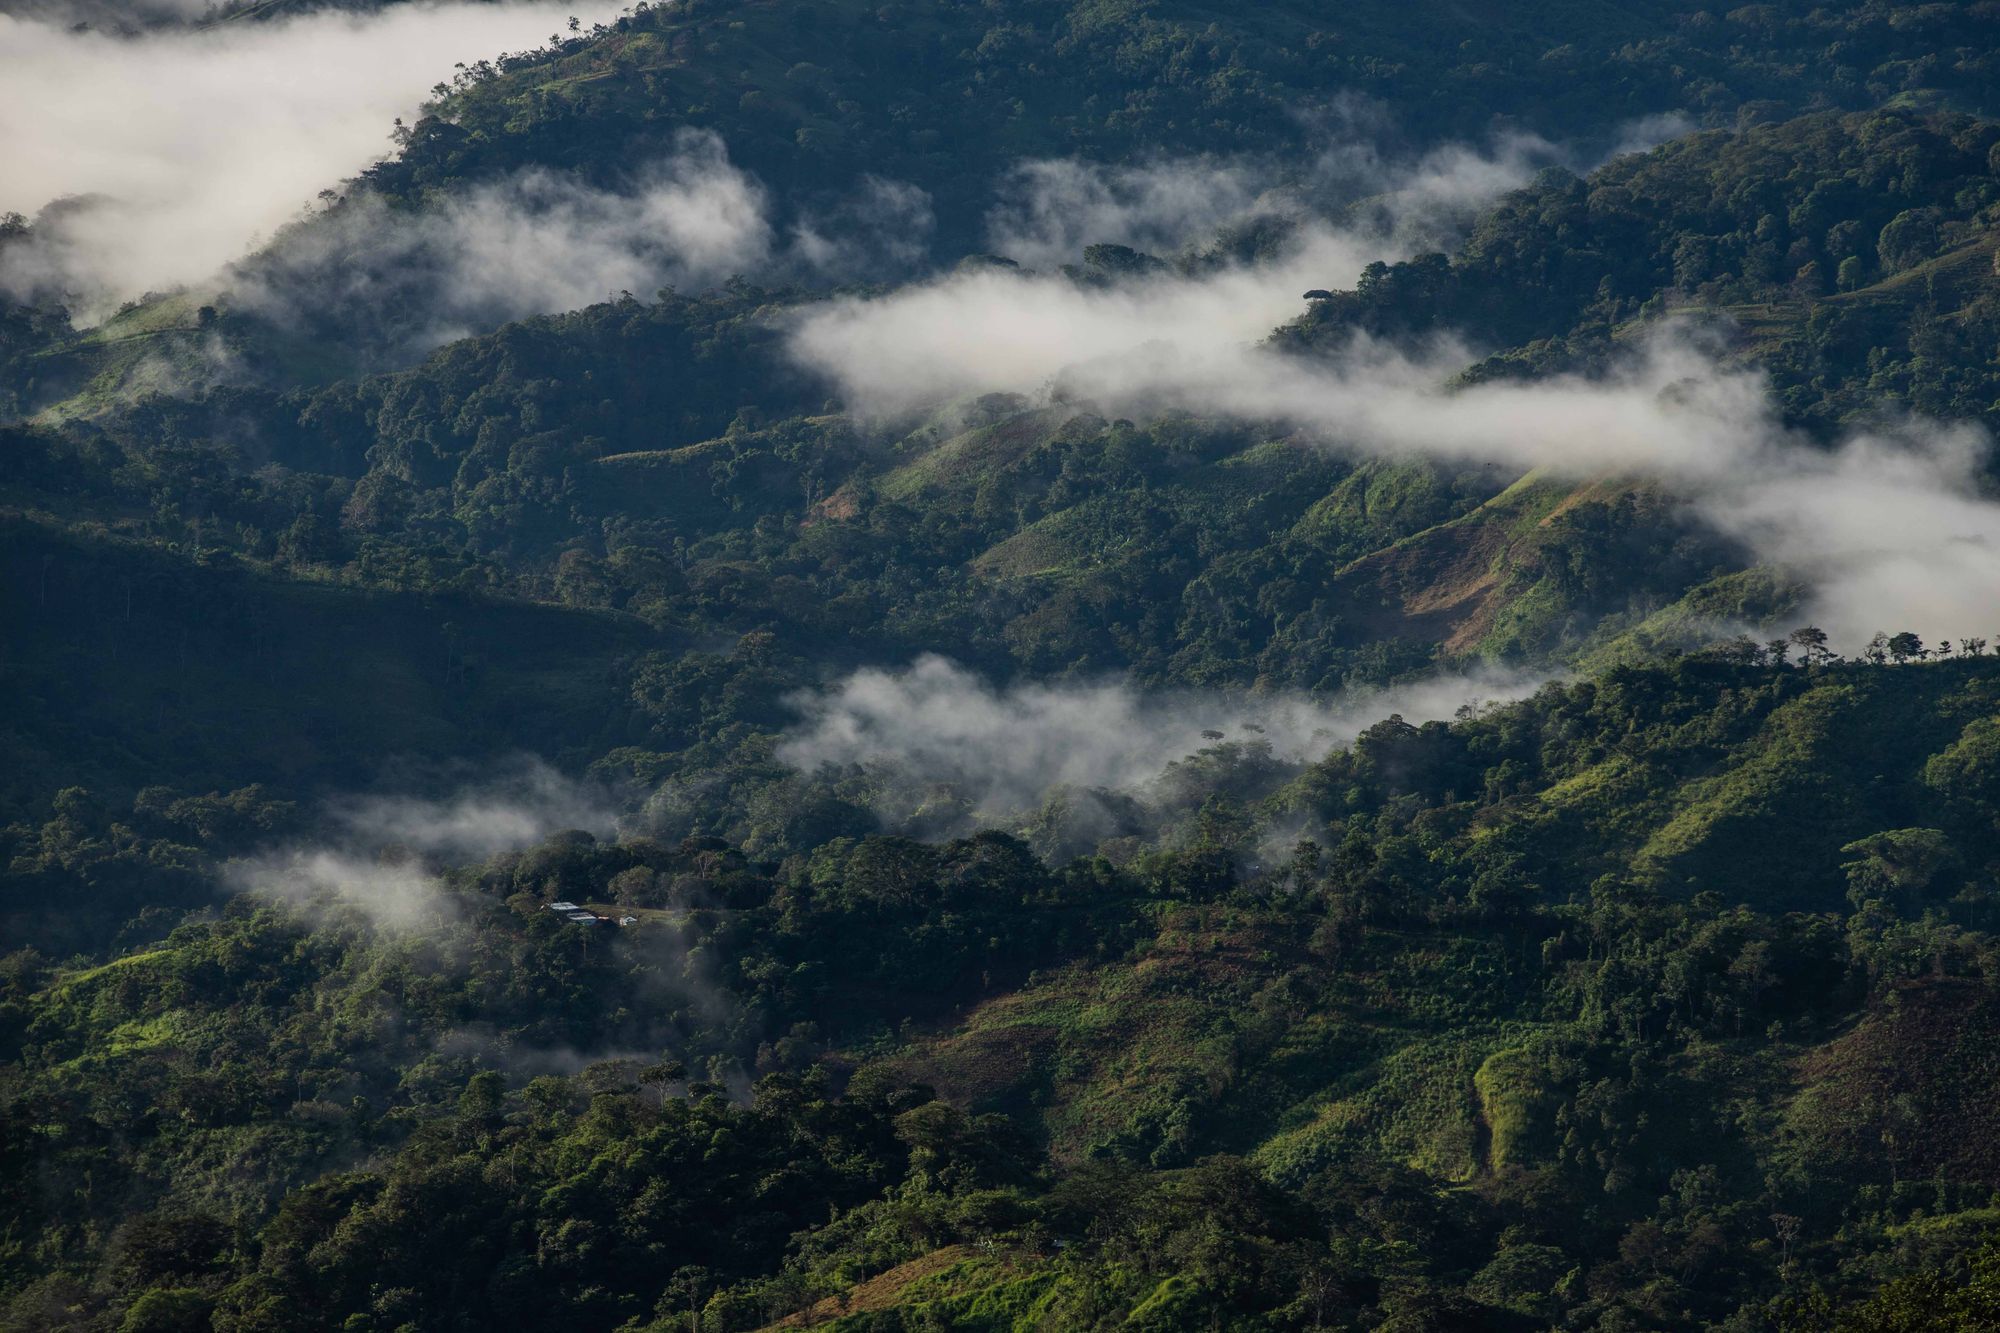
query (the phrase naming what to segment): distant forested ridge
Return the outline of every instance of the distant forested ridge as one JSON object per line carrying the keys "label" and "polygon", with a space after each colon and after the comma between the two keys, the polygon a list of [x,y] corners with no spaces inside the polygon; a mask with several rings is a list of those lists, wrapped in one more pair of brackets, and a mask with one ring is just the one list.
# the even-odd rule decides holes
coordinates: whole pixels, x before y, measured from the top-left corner
{"label": "distant forested ridge", "polygon": [[1469,11],[1439,4],[1387,8],[1288,2],[1226,12],[1181,3],[1096,0],[970,8],[926,1],[888,5],[695,2],[638,9],[597,38],[580,38],[516,68],[479,71],[415,128],[408,149],[373,175],[377,186],[399,195],[528,161],[614,171],[681,122],[723,127],[733,154],[772,181],[842,186],[859,171],[920,182],[938,199],[946,234],[971,225],[995,174],[1017,158],[1069,154],[1114,161],[1137,154],[1310,153],[1343,131],[1336,114],[1359,103],[1376,105],[1397,131],[1418,142],[1483,135],[1496,119],[1542,133],[1609,135],[1635,117],[1674,111],[1720,126],[1829,107],[1870,108],[1901,97],[1988,110],[1997,70],[1983,5],[1773,4],[1706,13],[1658,3]]}

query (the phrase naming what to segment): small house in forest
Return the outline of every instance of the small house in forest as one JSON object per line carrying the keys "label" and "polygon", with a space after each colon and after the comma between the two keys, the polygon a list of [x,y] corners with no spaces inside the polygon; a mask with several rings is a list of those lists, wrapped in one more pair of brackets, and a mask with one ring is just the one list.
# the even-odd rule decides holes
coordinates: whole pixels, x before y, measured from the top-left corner
{"label": "small house in forest", "polygon": [[640,925],[640,918],[628,913],[613,917],[593,912],[573,902],[563,900],[547,904],[544,910],[557,914],[574,923],[612,925],[625,928]]}
{"label": "small house in forest", "polygon": [[569,922],[587,925],[612,925],[611,919],[591,912],[574,903],[565,900],[547,904],[545,910],[559,915]]}

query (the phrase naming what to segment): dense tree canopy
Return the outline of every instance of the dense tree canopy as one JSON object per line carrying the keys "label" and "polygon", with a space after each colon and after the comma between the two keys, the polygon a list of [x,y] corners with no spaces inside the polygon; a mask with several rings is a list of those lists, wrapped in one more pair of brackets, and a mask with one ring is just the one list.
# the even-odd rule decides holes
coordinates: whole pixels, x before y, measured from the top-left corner
{"label": "dense tree canopy", "polygon": [[[1767,377],[1806,457],[1858,424],[1913,412],[2000,427],[2000,80],[1992,4],[1196,5],[1175,0],[681,0],[461,72],[396,139],[396,152],[231,274],[236,290],[155,295],[88,331],[54,305],[0,301],[0,1320],[21,1329],[1219,1329],[1880,1330],[1995,1327],[2000,1175],[2000,657],[1901,614],[1864,647],[1803,622],[1802,570],[1768,567],[1662,481],[1357,453],[1291,424],[1109,406],[1061,382],[884,417],[848,411],[782,350],[788,320],[864,288],[787,270],[471,329],[420,352],[422,272],[358,300],[336,264],[296,261],[357,217],[432,218],[528,168],[609,189],[703,128],[771,195],[780,233],[869,177],[923,184],[937,223],[910,274],[1012,262],[982,254],[995,183],[1026,159],[1229,164],[1286,204],[1167,254],[1093,238],[1048,280],[1103,294],[1268,260],[1307,227],[1379,220],[1394,205],[1325,169],[1328,142],[1363,131],[1390,157],[1539,131],[1574,156],[1351,282],[1326,274],[1262,351],[1311,360],[1353,345],[1472,348],[1439,392],[1605,370],[1669,325]],[[977,740],[941,763],[816,760],[801,721],[843,681],[936,653],[1007,698],[1125,688],[1178,716],[1328,700],[1478,667],[1547,682],[1431,721],[1387,703],[1335,739],[1225,718],[1141,779],[982,782]],[[1671,112],[1667,143],[1589,167],[1634,118]],[[1080,710],[1056,742],[990,729],[995,751],[1090,747]],[[478,803],[510,781],[548,811]]]}

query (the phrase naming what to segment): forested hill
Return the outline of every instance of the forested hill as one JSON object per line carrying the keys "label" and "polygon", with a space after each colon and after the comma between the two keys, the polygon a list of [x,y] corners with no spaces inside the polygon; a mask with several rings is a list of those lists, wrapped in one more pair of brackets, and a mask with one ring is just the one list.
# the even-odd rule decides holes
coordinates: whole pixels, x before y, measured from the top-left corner
{"label": "forested hill", "polygon": [[[388,1327],[756,1327],[807,1306],[842,1328],[1104,1326],[1139,1318],[1160,1327],[1746,1327],[1981,1328],[1991,1307],[1992,1073],[2000,1042],[1991,978],[2000,677],[1991,661],[1808,666],[1736,655],[1620,672],[1446,724],[1381,723],[1324,762],[1274,767],[1266,745],[1221,744],[1192,759],[1176,785],[1184,836],[1120,866],[1098,857],[1053,867],[996,831],[933,845],[882,835],[838,838],[773,866],[720,839],[599,841],[578,832],[448,872],[413,923],[327,897],[305,912],[244,896],[155,937],[142,918],[199,899],[213,855],[298,830],[302,813],[255,792],[112,807],[70,791],[44,826],[10,831],[11,886],[33,899],[142,910],[133,945],[104,964],[13,954],[6,983],[8,1260],[15,1324],[251,1328]],[[641,923],[606,936],[550,916],[548,899],[604,905]],[[1276,817],[1300,836],[1257,870],[1246,838]]]}
{"label": "forested hill", "polygon": [[654,7],[445,98],[399,157],[374,174],[374,184],[401,196],[532,162],[615,174],[686,124],[721,132],[738,159],[785,188],[843,188],[859,172],[919,182],[938,200],[947,242],[967,237],[995,177],[1018,159],[1076,154],[1104,162],[1163,154],[1268,154],[1302,161],[1345,132],[1338,113],[1372,103],[1393,130],[1418,143],[1477,138],[1501,123],[1571,138],[1614,135],[1628,120],[1679,111],[1716,124],[1786,115],[1822,106],[1871,107],[1908,93],[1984,110],[1997,80],[1987,14],[1980,5],[1773,4],[1709,13],[1673,4],[1511,6],[1274,4],[1223,8],[1158,0],[1058,0],[977,7],[927,1],[885,4],[697,1]]}
{"label": "forested hill", "polygon": [[[981,5],[689,1],[645,6],[537,50],[468,64],[423,115],[397,130],[398,150],[361,179],[322,198],[327,210],[231,281],[188,301],[146,302],[114,341],[197,325],[199,306],[262,315],[246,289],[271,285],[284,309],[229,347],[232,356],[278,363],[284,376],[313,378],[402,347],[412,313],[374,307],[428,299],[394,268],[366,273],[371,299],[345,300],[378,245],[397,253],[399,266],[423,267],[407,246],[379,236],[378,206],[405,220],[540,169],[604,190],[627,190],[685,147],[687,134],[710,135],[767,190],[780,232],[853,211],[871,181],[917,188],[927,203],[919,215],[869,217],[892,230],[924,223],[929,261],[946,266],[991,247],[987,219],[996,187],[1025,161],[1075,159],[1140,168],[1166,160],[1254,164],[1263,183],[1336,204],[1384,183],[1379,167],[1442,145],[1541,135],[1581,161],[1595,160],[1648,121],[1730,129],[1826,108],[1949,107],[1988,113],[1999,78],[1983,4],[1788,3],[1694,10],[1659,2],[1548,7],[1283,3],[1219,9],[1136,0]],[[0,361],[49,345],[45,331],[20,327],[29,314],[1,306]],[[38,407],[53,386],[74,390],[64,365],[26,364],[7,373],[39,382]],[[178,379],[214,373],[214,356],[170,355]],[[108,353],[101,335],[80,344],[91,363]]]}
{"label": "forested hill", "polygon": [[[570,25],[544,48],[466,64],[383,142],[391,152],[211,277],[100,311],[53,279],[0,300],[0,1329],[126,1331],[844,1328],[1862,1333],[2000,1328],[2000,655],[2000,522],[1989,432],[2000,424],[2000,14],[1992,3],[1491,5],[1145,0],[682,0]],[[69,262],[104,199],[0,219],[0,261]],[[175,43],[281,32],[304,4],[158,10]]]}
{"label": "forested hill", "polygon": [[[137,543],[120,561],[174,565],[196,551],[232,614],[282,624],[289,581],[398,591],[409,606],[440,595],[520,598],[620,620],[629,657],[593,676],[605,741],[674,756],[714,729],[713,702],[643,681],[737,679],[729,714],[779,724],[785,695],[840,667],[942,652],[997,676],[1125,670],[1151,682],[1335,688],[1467,659],[1598,663],[1695,645],[1720,625],[1782,621],[1799,596],[1796,573],[1764,568],[1650,482],[1328,452],[1286,425],[1195,417],[1111,418],[1091,404],[995,394],[892,430],[827,409],[826,386],[787,357],[783,333],[810,294],[734,283],[707,293],[599,305],[450,344],[410,370],[314,388],[220,387],[188,398],[155,395],[75,424],[18,427],[3,460],[20,517],[12,556],[16,605],[52,630],[18,649],[23,725],[43,729],[75,707],[35,705],[45,678],[72,689],[81,646],[144,634],[83,545]],[[1510,382],[1600,366],[1661,320],[1703,318],[1772,378],[1788,417],[1829,435],[1897,408],[1990,422],[2000,391],[1989,349],[1996,334],[1994,126],[1955,114],[1827,113],[1740,132],[1700,134],[1578,177],[1548,173],[1476,218],[1457,253],[1371,267],[1355,289],[1310,302],[1272,341],[1310,353],[1358,334],[1418,344],[1442,330],[1466,330],[1496,350],[1467,364],[1466,382]],[[115,687],[87,707],[126,715],[128,743],[172,765],[177,706],[117,700]],[[29,785],[102,780],[103,759],[87,748]],[[748,667],[715,647],[745,633],[772,646]],[[476,614],[440,607],[428,633],[474,626]],[[205,679],[195,672],[173,697],[200,716]],[[46,596],[46,570],[71,580],[64,597]],[[477,657],[504,672],[507,653],[483,645]],[[499,733],[543,750],[546,732]],[[343,688],[313,694],[337,710]]]}
{"label": "forested hill", "polygon": [[1997,250],[1991,197],[2000,167],[2000,126],[1977,116],[1821,113],[1735,132],[1701,133],[1613,161],[1583,180],[1553,172],[1480,217],[1458,254],[1421,256],[1368,269],[1357,289],[1315,303],[1281,338],[1310,348],[1362,333],[1407,339],[1443,331],[1470,332],[1502,351],[1472,372],[1474,377],[1547,374],[1603,362],[1614,340],[1669,310],[1716,319],[1775,380],[1782,402],[1797,418],[1829,433],[1891,406],[2000,425],[1990,361],[1976,349],[1992,340]]}

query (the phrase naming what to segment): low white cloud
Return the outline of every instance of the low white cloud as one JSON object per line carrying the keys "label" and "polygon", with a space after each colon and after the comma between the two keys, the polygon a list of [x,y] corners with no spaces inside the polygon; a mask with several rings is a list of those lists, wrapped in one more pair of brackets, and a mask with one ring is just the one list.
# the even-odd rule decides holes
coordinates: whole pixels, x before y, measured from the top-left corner
{"label": "low white cloud", "polygon": [[1506,133],[1482,148],[1460,143],[1443,144],[1414,155],[1384,154],[1373,136],[1353,135],[1335,138],[1316,161],[1309,176],[1312,192],[1327,203],[1362,202],[1361,215],[1349,225],[1366,227],[1383,237],[1388,248],[1401,255],[1428,249],[1448,249],[1477,211],[1508,191],[1527,185],[1538,171],[1551,166],[1586,171],[1591,165],[1561,146],[1534,134]]}
{"label": "low white cloud", "polygon": [[[1421,355],[1357,341],[1315,357],[1284,355],[1258,345],[1272,328],[1300,312],[1302,287],[1351,287],[1365,262],[1402,253],[1434,221],[1519,183],[1535,165],[1563,156],[1542,140],[1507,140],[1481,152],[1437,149],[1413,161],[1387,162],[1365,142],[1330,151],[1316,170],[1322,178],[1383,186],[1388,202],[1341,230],[1315,225],[1296,229],[1290,248],[1273,261],[1130,277],[1097,287],[1060,276],[1008,270],[956,274],[875,297],[827,302],[801,311],[789,342],[793,358],[837,384],[851,410],[869,418],[908,414],[949,399],[1000,392],[1088,402],[1107,413],[1141,417],[1165,409],[1292,425],[1335,446],[1384,455],[1458,459],[1578,477],[1624,474],[1662,479],[1763,560],[1807,581],[1816,591],[1806,613],[1822,621],[1838,642],[1858,648],[1876,629],[1909,626],[1956,637],[1992,634],[1995,626],[1991,591],[2000,577],[2000,512],[1981,484],[1987,440],[1976,428],[1913,422],[1823,448],[1785,428],[1761,375],[1733,366],[1717,350],[1671,332],[1656,337],[1614,373],[1597,378],[1494,383],[1449,392],[1445,386],[1476,357],[1471,348],[1442,338]],[[1048,217],[1091,219],[1105,189],[1140,212],[1157,197],[1157,221],[1171,230],[1190,218],[1200,172],[1173,188],[1151,179],[1118,190],[1070,170],[1040,172],[1048,205],[1025,212],[1039,235],[1072,241],[1079,235]],[[1686,126],[1674,117],[1633,125],[1618,146],[1635,151]],[[1213,193],[1224,211],[1249,196],[1225,171]]]}
{"label": "low white cloud", "polygon": [[1808,579],[1815,592],[1807,612],[1828,630],[1841,650],[1855,652],[1874,631],[1914,630],[1926,638],[1992,638],[2000,631],[2000,510],[1985,479],[1992,441],[1975,425],[1910,422],[1897,429],[1852,437],[1828,453],[1802,445],[1772,447],[1739,472],[1698,487],[1697,503],[1713,522],[1741,539],[1768,561]]}
{"label": "low white cloud", "polygon": [[605,835],[613,831],[614,818],[605,793],[569,778],[540,761],[521,760],[442,797],[399,794],[338,797],[329,803],[328,812],[348,844],[372,848],[399,847],[424,855],[456,860],[482,859],[498,852],[529,846],[556,831],[572,829]]}
{"label": "low white cloud", "polygon": [[267,22],[153,30],[128,37],[97,31],[74,32],[55,18],[0,15],[0,141],[7,144],[7,170],[0,174],[0,210],[35,215],[59,199],[86,201],[51,218],[41,245],[10,247],[0,258],[0,288],[18,295],[68,293],[87,316],[151,290],[202,281],[292,218],[318,194],[387,154],[393,119],[413,116],[432,84],[451,76],[454,65],[538,45],[564,26],[572,10],[565,4],[464,2],[397,4],[365,15],[329,10]]}
{"label": "low white cloud", "polygon": [[1607,157],[1611,159],[1647,151],[1671,140],[1693,133],[1697,127],[1691,117],[1680,111],[1670,111],[1645,116],[1628,123],[1621,128]]}
{"label": "low white cloud", "polygon": [[1479,385],[1454,392],[1442,386],[1467,357],[1455,348],[1417,359],[1359,343],[1333,358],[1312,361],[1248,349],[1213,358],[1096,363],[1081,373],[1085,391],[1126,406],[1173,406],[1299,424],[1333,443],[1369,452],[1492,462],[1573,477],[1619,474],[1659,478],[1681,493],[1707,521],[1743,541],[1761,560],[1806,580],[1814,594],[1805,610],[1851,651],[1878,629],[1913,627],[1958,637],[1992,633],[2000,571],[2000,509],[1980,480],[1990,441],[1976,425],[1909,421],[1894,428],[1856,434],[1828,449],[1784,427],[1761,373],[1725,364],[1697,343],[1664,331],[1612,375]]}
{"label": "low white cloud", "polygon": [[1207,236],[1221,225],[1254,212],[1265,187],[1260,172],[1246,164],[1204,159],[1164,161],[1141,166],[1108,167],[1073,159],[1022,161],[1002,181],[987,221],[988,242],[996,252],[1031,267],[1051,267],[1075,260],[1086,246],[1103,243],[1125,245],[1147,252],[1170,252]]}
{"label": "low white cloud", "polygon": [[[974,391],[1038,392],[1077,366],[1104,359],[1198,360],[1234,354],[1299,312],[1304,291],[1352,285],[1364,266],[1438,243],[1478,207],[1567,156],[1544,140],[1516,134],[1484,147],[1445,145],[1417,155],[1389,156],[1361,137],[1338,141],[1306,168],[1290,173],[1242,162],[1190,158],[1114,168],[1070,160],[1023,162],[1004,181],[988,226],[995,249],[1029,268],[963,270],[909,286],[884,297],[843,299],[806,308],[790,337],[794,358],[841,384],[851,408],[866,417],[893,416]],[[1164,255],[1198,248],[1222,227],[1262,215],[1286,218],[1276,251],[1253,263],[1210,259],[1181,270],[1087,286],[1043,270],[1080,258],[1084,247],[1104,242]],[[1339,228],[1309,213],[1308,196],[1322,209],[1332,200],[1370,199],[1366,214]]]}
{"label": "low white cloud", "polygon": [[365,313],[417,349],[527,315],[572,309],[628,292],[648,298],[663,285],[700,287],[764,264],[773,246],[762,187],[730,162],[723,142],[712,134],[684,130],[670,156],[640,168],[625,189],[602,189],[538,168],[437,200],[421,210],[399,210],[368,194],[284,234],[269,251],[234,274],[234,299],[281,321],[319,319],[328,311]]}
{"label": "low white cloud", "polygon": [[2000,586],[2000,510],[1981,482],[1989,440],[1976,426],[1913,421],[1823,447],[1783,426],[1763,375],[1727,363],[1697,340],[1663,332],[1608,376],[1445,387],[1473,354],[1447,341],[1417,355],[1358,340],[1325,356],[1280,355],[1251,341],[1275,309],[1296,310],[1299,271],[1278,266],[1194,279],[1157,279],[1102,293],[1044,278],[984,274],[814,310],[792,341],[797,358],[831,377],[860,411],[904,409],[931,397],[998,391],[1030,393],[1059,379],[1064,395],[1128,417],[1172,409],[1298,426],[1335,446],[1376,454],[1483,462],[1574,477],[1628,475],[1660,478],[1686,497],[1701,516],[1815,589],[1806,611],[1851,651],[1879,628],[1989,637],[1997,627],[1992,589]]}
{"label": "low white cloud", "polygon": [[522,759],[442,796],[404,793],[341,797],[327,803],[324,837],[233,861],[225,867],[224,879],[235,890],[275,898],[311,913],[341,908],[356,911],[380,929],[411,932],[458,918],[459,912],[439,873],[441,868],[531,846],[560,831],[575,829],[602,836],[614,832],[615,818],[602,792],[567,778],[539,761]]}
{"label": "low white cloud", "polygon": [[1232,266],[1194,278],[1171,278],[1087,288],[1059,277],[995,268],[957,273],[876,299],[843,299],[806,308],[790,339],[793,356],[837,382],[854,410],[868,416],[894,415],[968,392],[1038,392],[1060,373],[1092,360],[1143,355],[1204,359],[1249,344],[1298,311],[1303,290],[1354,276],[1368,261],[1392,252],[1382,240],[1317,231],[1301,236],[1286,256],[1266,266]]}
{"label": "low white cloud", "polygon": [[1546,676],[1495,672],[1439,677],[1380,691],[1351,691],[1330,698],[1242,691],[1142,690],[1124,679],[997,686],[945,658],[926,654],[904,670],[861,669],[827,690],[794,699],[803,719],[778,746],[778,759],[804,771],[857,766],[879,771],[904,793],[946,787],[978,817],[996,819],[1031,809],[1056,790],[1142,794],[1178,761],[1225,741],[1263,745],[1279,763],[1306,763],[1351,740],[1369,725],[1397,712],[1412,722],[1449,717],[1469,703],[1518,697],[1532,691]]}
{"label": "low white cloud", "polygon": [[[1118,244],[1162,256],[1204,247],[1227,229],[1264,217],[1306,223],[1365,201],[1365,227],[1385,249],[1398,253],[1446,242],[1478,209],[1550,165],[1585,171],[1596,164],[1543,137],[1517,132],[1501,134],[1484,144],[1449,143],[1414,152],[1383,148],[1395,135],[1383,110],[1357,102],[1311,126],[1324,147],[1303,162],[1207,157],[1157,159],[1137,164],[1102,164],[1074,158],[1025,160],[1003,177],[986,221],[992,250],[1031,268],[1052,268],[1074,260],[1091,244]],[[1684,122],[1674,117],[1652,117],[1621,127],[1613,155],[1650,145]]]}
{"label": "low white cloud", "polygon": [[415,859],[379,860],[326,848],[318,848],[233,861],[225,872],[225,880],[238,890],[276,899],[306,912],[323,912],[331,908],[355,911],[379,929],[397,932],[420,930],[457,918],[458,912],[438,877]]}
{"label": "low white cloud", "polygon": [[848,197],[823,214],[806,216],[792,226],[791,257],[816,274],[846,279],[888,275],[903,276],[927,263],[936,220],[930,193],[911,183],[867,175]]}

